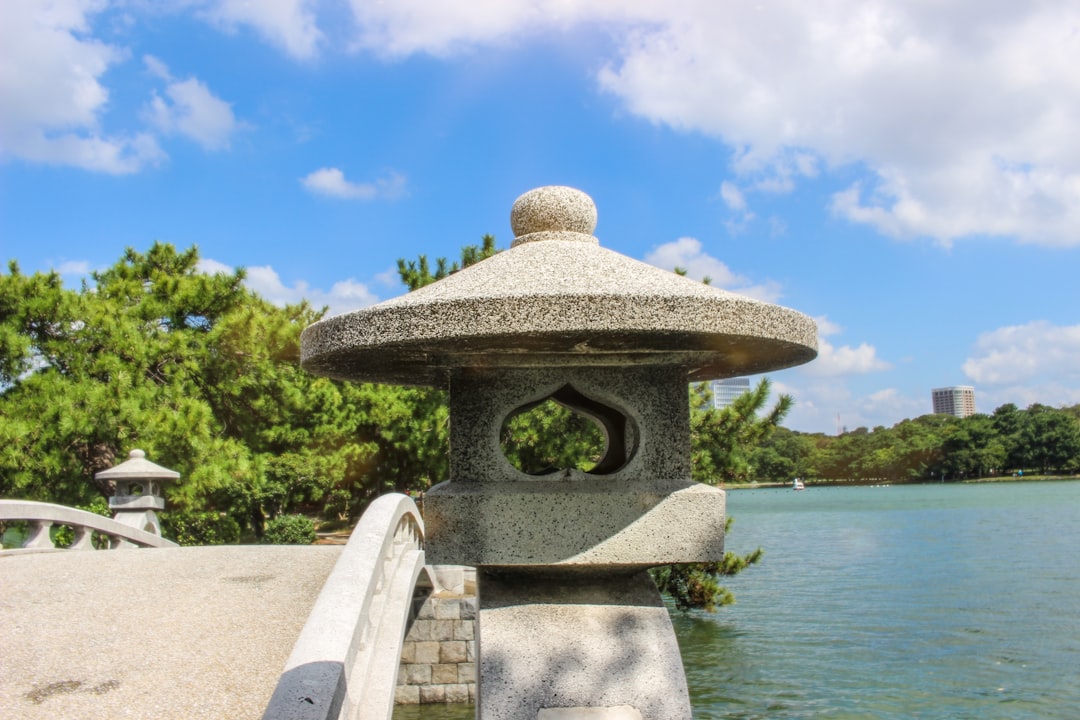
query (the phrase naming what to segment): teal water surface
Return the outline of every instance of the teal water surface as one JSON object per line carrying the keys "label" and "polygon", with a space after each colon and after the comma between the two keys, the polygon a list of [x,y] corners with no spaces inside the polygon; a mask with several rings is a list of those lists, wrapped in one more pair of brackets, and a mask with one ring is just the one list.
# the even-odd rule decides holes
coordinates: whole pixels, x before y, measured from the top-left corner
{"label": "teal water surface", "polygon": [[732,551],[766,548],[761,564],[729,581],[738,603],[715,613],[675,617],[697,718],[964,718],[999,719],[1080,718],[1080,482],[834,488],[744,490],[728,493],[728,512],[737,519],[727,545]]}
{"label": "teal water surface", "polygon": [[[717,612],[672,616],[683,654],[696,719],[885,719],[1074,720],[1080,717],[1080,482],[827,488],[739,490],[728,493],[728,512],[736,518],[727,548],[744,552],[760,546],[766,551],[762,562],[728,581],[738,602]],[[471,706],[397,709],[396,720],[472,718]]]}

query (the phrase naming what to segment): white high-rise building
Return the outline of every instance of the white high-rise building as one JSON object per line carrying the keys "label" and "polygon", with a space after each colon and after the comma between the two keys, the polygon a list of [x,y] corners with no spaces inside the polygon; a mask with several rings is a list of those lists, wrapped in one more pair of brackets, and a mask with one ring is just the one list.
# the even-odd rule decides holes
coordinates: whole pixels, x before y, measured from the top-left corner
{"label": "white high-rise building", "polygon": [[954,386],[950,387],[932,389],[933,414],[947,414],[962,418],[975,414],[975,403],[974,388],[970,386]]}
{"label": "white high-rise building", "polygon": [[713,397],[712,403],[715,409],[721,409],[731,405],[734,400],[750,390],[750,379],[746,377],[737,377],[718,380],[714,380],[710,383],[710,387]]}

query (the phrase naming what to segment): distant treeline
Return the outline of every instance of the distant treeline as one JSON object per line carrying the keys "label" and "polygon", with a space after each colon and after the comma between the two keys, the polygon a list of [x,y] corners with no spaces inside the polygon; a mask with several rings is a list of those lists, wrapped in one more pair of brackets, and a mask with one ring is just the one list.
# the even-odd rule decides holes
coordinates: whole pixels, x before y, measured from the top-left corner
{"label": "distant treeline", "polygon": [[946,415],[926,415],[900,422],[892,427],[861,428],[835,436],[799,433],[780,427],[751,453],[747,481],[789,481],[794,477],[847,481],[882,480],[892,482],[946,481],[1025,474],[1070,474],[1080,472],[1080,404],[1058,409],[1036,403],[1023,410],[1011,403],[1000,406],[991,414],[976,414],[962,419]]}

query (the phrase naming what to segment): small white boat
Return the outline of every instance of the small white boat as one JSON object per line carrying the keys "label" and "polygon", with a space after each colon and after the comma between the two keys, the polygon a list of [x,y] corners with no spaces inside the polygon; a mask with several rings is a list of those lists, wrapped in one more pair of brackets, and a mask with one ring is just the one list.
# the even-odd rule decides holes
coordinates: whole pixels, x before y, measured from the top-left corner
{"label": "small white boat", "polygon": [[805,490],[805,484],[798,478],[794,478],[792,486],[792,490],[798,491]]}

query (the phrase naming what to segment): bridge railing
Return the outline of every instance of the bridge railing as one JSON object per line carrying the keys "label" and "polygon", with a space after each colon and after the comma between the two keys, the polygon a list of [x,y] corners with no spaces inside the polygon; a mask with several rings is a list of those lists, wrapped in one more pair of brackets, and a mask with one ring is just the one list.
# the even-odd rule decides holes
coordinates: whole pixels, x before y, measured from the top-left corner
{"label": "bridge railing", "polygon": [[424,524],[415,503],[406,495],[394,494],[378,497],[362,516],[322,590],[292,652],[264,714],[264,720],[331,720],[358,718],[384,720],[392,716],[398,667],[407,626],[413,611],[416,585],[430,586],[424,567]]}
{"label": "bridge railing", "polygon": [[20,549],[6,550],[7,553],[48,551],[57,549],[51,535],[52,526],[69,526],[73,529],[74,539],[68,550],[94,550],[93,534],[97,533],[107,538],[109,548],[134,547],[177,547],[176,543],[149,532],[122,523],[110,518],[74,508],[35,501],[1,499],[0,504],[0,522],[26,521],[29,526],[29,531]]}

